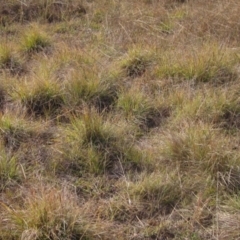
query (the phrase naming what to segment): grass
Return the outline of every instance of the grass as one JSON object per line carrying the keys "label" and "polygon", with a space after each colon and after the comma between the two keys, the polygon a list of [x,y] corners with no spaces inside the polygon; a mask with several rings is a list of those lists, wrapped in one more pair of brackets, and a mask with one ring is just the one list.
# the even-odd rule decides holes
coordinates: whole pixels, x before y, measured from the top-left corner
{"label": "grass", "polygon": [[234,71],[235,58],[228,54],[227,50],[224,50],[215,45],[211,46],[207,45],[208,46],[201,46],[201,50],[194,50],[193,48],[189,55],[185,55],[180,53],[179,57],[175,52],[172,56],[166,55],[163,59],[157,71],[157,76],[161,76],[189,80],[193,80],[198,83],[201,82],[205,83],[209,82],[213,84],[219,84],[226,83],[233,80],[237,77]]}
{"label": "grass", "polygon": [[57,3],[51,0],[44,0],[36,1],[36,0],[29,2],[24,3],[14,0],[13,1],[1,2],[3,9],[1,12],[1,24],[8,25],[14,22],[29,22],[38,20],[39,21],[51,23],[70,19],[74,17],[80,17],[85,14],[86,14],[86,10],[81,3],[75,3],[69,2],[61,3]]}
{"label": "grass", "polygon": [[33,27],[27,31],[26,32],[23,36],[22,41],[22,50],[28,53],[39,52],[43,50],[47,47],[50,46],[50,41],[48,36],[43,32],[37,29],[37,28],[36,24],[35,26],[31,26]]}
{"label": "grass", "polygon": [[69,105],[78,106],[89,103],[93,105],[100,111],[110,110],[114,105],[117,98],[117,84],[109,80],[102,79],[98,79],[95,73],[86,74],[85,72],[75,72],[71,80],[67,84],[68,93],[66,102],[67,101]]}
{"label": "grass", "polygon": [[61,193],[56,189],[51,189],[42,186],[38,189],[32,189],[32,194],[27,195],[23,201],[25,207],[23,211],[19,211],[18,209],[12,209],[3,204],[3,206],[6,210],[6,220],[13,226],[12,237],[17,238],[19,237],[29,239],[29,238],[36,239],[49,239],[47,238],[57,239],[61,238],[70,239],[77,238],[88,239],[88,233],[81,230],[82,226],[87,223],[83,223],[75,209],[77,207],[76,200],[70,192],[65,191]]}
{"label": "grass", "polygon": [[50,116],[56,116],[57,113],[59,113],[64,102],[64,99],[61,93],[61,90],[57,83],[52,81],[39,79],[39,81],[38,82],[33,84],[29,83],[24,86],[22,85],[18,86],[16,92],[13,97],[20,100],[20,101],[25,108],[26,106],[27,113],[36,117],[43,116],[47,117]]}
{"label": "grass", "polygon": [[240,161],[239,148],[240,124],[239,85],[240,73],[239,16],[240,5],[237,0],[219,1],[140,0],[126,1],[79,1],[75,0],[57,1],[0,1],[0,84],[0,239],[8,240],[27,239],[41,240],[118,239],[202,239],[219,240],[239,238],[240,205],[239,200],[240,187],[239,170]]}
{"label": "grass", "polygon": [[134,78],[138,77],[144,74],[144,73],[151,62],[153,57],[151,59],[151,54],[147,52],[145,53],[143,53],[140,49],[136,48],[128,52],[128,53],[125,59],[122,60],[121,65],[122,70],[125,74],[127,77]]}
{"label": "grass", "polygon": [[[144,178],[136,184],[133,184],[130,188],[130,193],[132,196],[132,198],[136,198],[136,200],[143,204],[145,209],[148,209],[147,213],[148,217],[157,215],[159,213],[163,215],[169,214],[175,206],[181,202],[183,197],[180,187],[178,185],[178,179],[172,176],[163,176],[162,177],[160,173],[156,175],[151,175]],[[163,179],[166,177],[169,179],[169,182],[165,180]]]}
{"label": "grass", "polygon": [[6,148],[9,148],[13,150],[19,149],[18,148],[23,141],[27,138],[29,134],[27,129],[25,125],[19,120],[20,121],[15,121],[10,117],[5,117],[7,118],[2,118],[1,123],[1,133],[3,142]]}
{"label": "grass", "polygon": [[0,191],[4,191],[7,188],[12,186],[10,185],[14,185],[15,182],[20,182],[22,175],[21,168],[17,161],[16,156],[9,156],[9,154],[2,149],[1,155],[0,170]]}
{"label": "grass", "polygon": [[[212,130],[207,126],[199,124],[197,128],[193,128],[190,126],[184,133],[174,134],[174,136],[169,135],[169,140],[166,141],[166,144],[163,148],[163,152],[165,152],[167,158],[171,161],[177,161],[183,169],[187,169],[188,167],[198,169],[202,167],[202,171],[208,171],[214,176],[216,176],[216,172],[226,171],[228,168],[228,164],[231,164],[231,161],[235,162],[231,154],[233,153],[227,151],[221,152],[223,147],[228,144],[222,136],[218,135],[217,130]],[[195,164],[198,166],[195,168]],[[215,140],[218,139],[218,141]]]}
{"label": "grass", "polygon": [[71,122],[71,126],[66,132],[66,139],[63,143],[63,150],[65,157],[65,161],[60,163],[59,168],[61,169],[63,164],[64,169],[67,167],[77,175],[82,175],[89,172],[96,175],[109,174],[118,177],[124,174],[122,168],[127,169],[130,171],[143,167],[144,163],[147,167],[147,161],[145,156],[131,143],[132,137],[128,140],[123,138],[124,132],[112,122],[104,120],[103,116],[93,110],[88,110],[79,118],[74,118]]}
{"label": "grass", "polygon": [[15,75],[24,72],[24,67],[23,65],[14,52],[13,47],[6,44],[2,44],[1,46],[0,44],[0,70],[8,72],[13,75]]}

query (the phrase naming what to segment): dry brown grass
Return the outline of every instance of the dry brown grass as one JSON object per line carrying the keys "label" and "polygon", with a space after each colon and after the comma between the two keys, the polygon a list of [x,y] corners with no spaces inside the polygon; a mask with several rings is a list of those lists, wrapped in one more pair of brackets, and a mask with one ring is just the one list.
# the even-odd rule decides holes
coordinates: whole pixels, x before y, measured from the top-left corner
{"label": "dry brown grass", "polygon": [[239,21],[240,3],[236,0],[223,1],[177,0],[89,1],[85,0],[37,1],[0,1],[0,59],[0,187],[0,239],[5,240],[29,239],[33,240],[126,239],[139,240],[158,239],[210,239],[214,240],[239,239],[240,194],[240,160],[239,147],[240,125],[240,103],[239,99],[240,81],[240,25]]}

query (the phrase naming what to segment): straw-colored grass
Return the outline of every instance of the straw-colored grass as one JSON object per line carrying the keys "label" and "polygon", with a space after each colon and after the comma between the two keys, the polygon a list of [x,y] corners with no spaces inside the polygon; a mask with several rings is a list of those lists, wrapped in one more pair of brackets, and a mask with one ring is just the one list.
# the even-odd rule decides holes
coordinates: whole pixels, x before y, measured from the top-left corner
{"label": "straw-colored grass", "polygon": [[159,239],[208,239],[212,240],[239,239],[240,193],[240,156],[239,152],[240,120],[240,46],[239,21],[240,3],[236,0],[222,1],[146,0],[100,1],[75,0],[53,1],[34,1],[0,1],[0,194],[0,240],[57,240],[130,239],[134,240]]}

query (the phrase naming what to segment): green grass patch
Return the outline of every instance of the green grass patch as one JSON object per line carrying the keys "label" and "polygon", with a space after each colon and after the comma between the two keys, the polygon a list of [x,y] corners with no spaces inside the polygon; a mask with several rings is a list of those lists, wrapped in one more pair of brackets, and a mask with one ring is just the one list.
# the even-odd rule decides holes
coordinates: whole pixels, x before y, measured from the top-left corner
{"label": "green grass patch", "polygon": [[86,74],[83,70],[75,73],[71,80],[67,84],[67,89],[68,93],[66,96],[66,102],[71,106],[78,106],[85,103],[93,106],[100,111],[109,110],[114,106],[117,98],[117,94],[118,90],[117,87],[117,83],[114,82],[107,79],[99,79],[95,73],[90,73]]}
{"label": "green grass patch", "polygon": [[166,52],[163,56],[161,60],[157,69],[157,76],[162,77],[167,77],[176,79],[180,79],[193,80],[198,83],[200,82],[207,83],[217,84],[228,83],[231,81],[236,79],[237,77],[234,67],[236,60],[234,56],[228,53],[227,49],[221,49],[215,46],[208,46],[206,47],[202,47],[202,49],[195,52],[195,50],[189,51],[191,52],[188,56],[186,53],[176,52],[174,53],[170,52]]}
{"label": "green grass patch", "polygon": [[24,86],[20,86],[15,94],[14,98],[19,99],[24,106],[26,107],[27,111],[28,114],[37,117],[46,117],[50,116],[56,117],[58,113],[59,114],[64,103],[64,99],[60,89],[59,85],[52,81],[44,81],[41,80],[34,82],[28,84]]}
{"label": "green grass patch", "polygon": [[74,195],[66,189],[60,190],[56,188],[39,186],[37,189],[32,188],[32,194],[29,194],[22,200],[24,204],[15,209],[3,204],[2,207],[5,211],[5,216],[8,222],[13,227],[11,232],[4,230],[2,225],[0,229],[4,233],[8,239],[15,239],[22,237],[26,239],[34,237],[36,239],[58,239],[63,238],[67,240],[74,239],[92,239],[90,231],[87,226],[87,222],[83,218],[81,212],[76,210],[78,207],[76,199]]}
{"label": "green grass patch", "polygon": [[[125,131],[118,127],[113,123],[107,121],[100,115],[93,111],[84,113],[82,117],[74,119],[73,120],[69,129],[66,133],[66,139],[64,143],[63,149],[66,160],[62,163],[69,167],[74,174],[81,175],[89,172],[93,174],[104,174],[104,173],[118,177],[123,175],[125,171],[135,171],[147,166],[147,161],[146,156],[132,144],[132,136],[125,135]],[[59,166],[61,169],[61,162]]]}
{"label": "green grass patch", "polygon": [[209,172],[213,177],[217,177],[217,172],[226,172],[232,164],[235,165],[239,161],[239,157],[236,153],[229,151],[224,150],[224,147],[228,148],[227,147],[230,143],[222,136],[215,129],[203,124],[199,124],[198,127],[190,127],[186,130],[174,135],[170,134],[166,139],[166,141],[163,145],[162,153],[165,158],[176,166],[180,166],[182,170],[194,169],[205,172]]}
{"label": "green grass patch", "polygon": [[[156,212],[163,215],[171,213],[171,212],[178,203],[179,205],[183,197],[182,194],[181,189],[179,186],[179,181],[176,177],[172,180],[173,176],[167,176],[167,181],[165,176],[161,176],[159,172],[159,174],[155,174],[149,175],[141,181],[135,184],[131,185],[130,190],[130,195],[135,199],[141,203],[139,204],[143,204],[145,209],[149,209],[145,212],[150,216],[156,214]],[[152,202],[154,204],[148,204]]]}
{"label": "green grass patch", "polygon": [[31,53],[43,51],[46,48],[51,46],[51,42],[49,36],[48,38],[47,34],[42,31],[39,30],[37,26],[32,26],[28,31],[27,30],[23,36],[21,43],[21,47],[24,52]]}
{"label": "green grass patch", "polygon": [[13,116],[5,116],[7,117],[2,117],[2,118],[0,122],[0,128],[3,145],[8,149],[11,150],[16,150],[20,147],[21,143],[25,142],[31,135],[31,131],[28,130],[28,127],[26,122],[21,119],[16,120],[16,119],[13,118]]}
{"label": "green grass patch", "polygon": [[22,172],[16,156],[13,156],[3,149],[1,149],[0,166],[0,192],[1,192],[8,187],[13,186],[15,182],[20,182],[20,181],[22,177]]}
{"label": "green grass patch", "polygon": [[0,47],[0,70],[8,72],[14,75],[17,74],[22,73],[24,70],[23,64],[20,61],[16,55],[13,51],[13,47],[9,46],[10,45],[1,44]]}

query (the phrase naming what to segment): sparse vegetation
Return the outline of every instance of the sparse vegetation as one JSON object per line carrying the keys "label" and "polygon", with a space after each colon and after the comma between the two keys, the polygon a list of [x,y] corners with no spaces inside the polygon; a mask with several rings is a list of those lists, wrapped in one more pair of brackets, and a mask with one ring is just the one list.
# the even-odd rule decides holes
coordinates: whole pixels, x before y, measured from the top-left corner
{"label": "sparse vegetation", "polygon": [[239,145],[240,127],[240,66],[239,21],[240,3],[236,0],[220,1],[149,0],[117,1],[63,0],[59,1],[47,0],[6,1],[0,0],[0,193],[0,240],[57,240],[130,239],[135,240],[162,239],[208,239],[212,240],[239,239],[240,201],[240,149]]}

